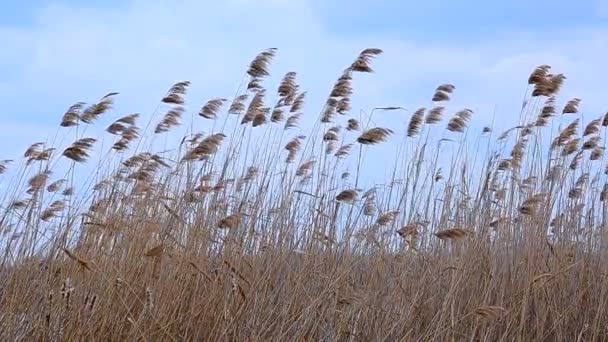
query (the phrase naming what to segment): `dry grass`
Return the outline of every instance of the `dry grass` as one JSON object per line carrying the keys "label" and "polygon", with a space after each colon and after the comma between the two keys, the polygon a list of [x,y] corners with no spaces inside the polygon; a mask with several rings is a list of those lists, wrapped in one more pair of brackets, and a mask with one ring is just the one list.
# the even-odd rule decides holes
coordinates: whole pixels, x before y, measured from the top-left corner
{"label": "dry grass", "polygon": [[[494,136],[492,126],[475,131],[473,110],[448,107],[456,88],[449,83],[430,90],[431,103],[404,116],[400,107],[377,108],[366,117],[353,116],[350,107],[358,75],[372,73],[372,61],[383,51],[366,48],[339,76],[316,119],[304,114],[306,92],[300,89],[295,72],[287,72],[273,93],[266,85],[276,49],[267,49],[254,58],[245,73],[246,81],[233,98],[214,97],[193,113],[185,108],[189,82],[177,82],[161,99],[158,111],[146,124],[140,114],[114,115],[116,93],[110,93],[94,104],[75,103],[62,116],[57,134],[69,141],[65,146],[34,143],[20,161],[0,160],[0,177],[8,177],[0,221],[0,341],[92,340],[147,341],[601,341],[608,334],[607,188],[603,150],[608,116],[598,114],[583,121],[581,99],[559,100],[565,77],[542,65],[528,77],[528,94],[517,126]],[[389,143],[398,147],[376,170],[390,171],[389,180],[363,173],[367,154]],[[152,146],[189,121],[189,132],[175,145]],[[392,111],[405,122],[391,127],[376,125],[371,115]],[[106,120],[102,135],[94,138],[87,128]],[[298,127],[303,120],[314,121],[314,127],[306,133]],[[487,152],[479,150],[479,141],[487,142]],[[93,176],[84,171],[87,164],[94,170]],[[104,141],[102,154],[94,151]],[[364,186],[372,178],[376,185]]]}

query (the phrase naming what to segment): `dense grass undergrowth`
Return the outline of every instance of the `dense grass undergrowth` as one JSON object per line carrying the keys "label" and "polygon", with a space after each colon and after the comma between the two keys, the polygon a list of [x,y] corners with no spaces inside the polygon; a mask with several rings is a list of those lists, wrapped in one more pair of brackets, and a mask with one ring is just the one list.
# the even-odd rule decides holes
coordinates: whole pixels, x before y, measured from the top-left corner
{"label": "dense grass undergrowth", "polygon": [[[608,116],[579,113],[580,100],[558,98],[565,77],[542,65],[531,72],[520,117],[512,128],[498,133],[491,126],[473,130],[474,111],[448,107],[456,88],[449,83],[437,86],[427,107],[407,111],[400,107],[375,108],[368,113],[351,110],[354,76],[373,73],[371,62],[383,52],[378,49],[364,49],[337,79],[317,117],[305,108],[306,92],[298,86],[295,72],[287,72],[273,91],[266,85],[276,50],[270,48],[258,54],[250,64],[234,98],[213,98],[187,119],[186,100],[190,82],[174,83],[148,120],[138,114],[116,114],[115,99],[121,95],[112,92],[93,104],[75,103],[60,118],[55,139],[31,145],[20,161],[0,161],[4,195],[0,213],[0,341],[161,341],[600,341],[608,334],[607,297],[606,205],[605,138]],[[391,175],[385,180],[364,172],[367,158],[388,143],[395,147],[378,168]],[[406,119],[406,125],[377,126],[375,118],[389,113]],[[300,128],[302,122],[312,122],[307,132]]]}

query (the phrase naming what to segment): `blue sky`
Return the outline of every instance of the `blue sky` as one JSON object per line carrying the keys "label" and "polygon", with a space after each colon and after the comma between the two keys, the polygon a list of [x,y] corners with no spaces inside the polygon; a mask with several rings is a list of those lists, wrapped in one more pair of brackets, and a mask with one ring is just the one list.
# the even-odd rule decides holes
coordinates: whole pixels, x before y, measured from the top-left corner
{"label": "blue sky", "polygon": [[[592,27],[605,23],[605,18],[600,11],[601,2],[592,0],[582,1],[575,4],[566,1],[552,0],[529,1],[525,0],[493,1],[468,0],[462,1],[429,0],[423,1],[413,1],[379,0],[381,1],[358,2],[332,1],[317,1],[315,5],[328,26],[334,31],[344,35],[355,34],[378,34],[423,42],[447,42],[455,44],[476,42],[511,34],[518,31],[550,32],[575,27]],[[350,18],[346,22],[336,19],[336,11]]]}
{"label": "blue sky", "polygon": [[[580,1],[576,4],[555,0],[543,0],[537,1],[517,0],[497,2],[475,0],[457,1],[432,0],[422,1],[401,1],[391,0],[365,1],[334,1],[314,0],[309,4],[330,31],[342,35],[363,34],[380,34],[397,37],[407,33],[412,39],[425,41],[429,39],[433,41],[450,40],[460,41],[465,34],[467,39],[487,39],[496,34],[507,34],[512,30],[531,30],[548,32],[569,27],[592,27],[605,24],[604,4],[599,0]],[[0,21],[4,26],[23,27],[36,26],[40,10],[53,5],[62,5],[74,7],[83,6],[84,2],[75,0],[36,0],[18,1],[14,0],[5,2]],[[116,9],[128,7],[129,1],[108,0],[106,1],[87,1],[85,7]],[[341,14],[346,20],[336,20]]]}
{"label": "blue sky", "polygon": [[576,3],[564,1],[412,1],[390,0],[367,1],[281,0],[228,0],[224,1],[166,0],[89,1],[63,0],[10,0],[0,2],[0,100],[2,104],[0,119],[4,133],[0,138],[0,160],[20,154],[28,144],[53,134],[65,109],[76,101],[92,102],[109,91],[121,91],[113,118],[128,112],[150,113],[172,82],[186,79],[194,82],[189,98],[193,111],[213,96],[231,97],[249,60],[260,50],[267,47],[279,47],[279,54],[273,68],[277,77],[290,70],[297,71],[301,86],[311,94],[307,108],[315,117],[333,81],[363,47],[380,47],[386,52],[375,64],[376,73],[356,81],[356,108],[368,109],[377,106],[397,105],[411,109],[428,105],[435,85],[449,81],[457,86],[454,105],[471,107],[477,112],[475,120],[483,124],[491,121],[493,112],[507,126],[515,121],[528,74],[536,65],[549,64],[569,77],[562,98],[583,97],[583,111],[594,117],[606,112],[608,105],[604,100],[608,90],[603,71],[608,50],[608,0],[587,0]]}

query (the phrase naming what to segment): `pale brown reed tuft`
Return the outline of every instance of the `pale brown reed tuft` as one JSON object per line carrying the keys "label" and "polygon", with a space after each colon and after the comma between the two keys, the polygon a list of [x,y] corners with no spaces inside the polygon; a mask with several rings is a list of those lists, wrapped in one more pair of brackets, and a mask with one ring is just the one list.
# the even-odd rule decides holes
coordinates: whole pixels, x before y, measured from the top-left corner
{"label": "pale brown reed tuft", "polygon": [[106,131],[111,134],[116,135],[121,135],[125,133],[125,132],[129,130],[130,126],[135,126],[136,122],[140,115],[139,113],[133,113],[135,114],[130,114],[122,117],[118,119],[109,126],[107,127]]}
{"label": "pale brown reed tuft", "polygon": [[336,197],[336,201],[340,202],[349,203],[353,203],[357,200],[358,194],[356,190],[348,189],[350,190],[344,190],[339,193]]}
{"label": "pale brown reed tuft", "polygon": [[297,170],[296,173],[297,176],[304,176],[310,173],[312,169],[312,168],[316,163],[316,161],[314,160],[307,160],[300,165]]}
{"label": "pale brown reed tuft", "polygon": [[367,48],[362,51],[357,58],[351,65],[350,68],[352,71],[369,73],[374,72],[370,65],[373,58],[383,53],[382,49],[372,48]]}
{"label": "pale brown reed tuft", "polygon": [[556,99],[555,96],[551,96],[546,100],[544,105],[541,110],[537,118],[536,125],[536,126],[543,127],[547,125],[548,123],[550,118],[554,116],[556,113],[556,107],[555,103]]}
{"label": "pale brown reed tuft", "polygon": [[173,127],[179,126],[181,124],[180,119],[185,110],[182,106],[175,106],[166,113],[163,118],[157,125],[154,132],[158,134],[161,133],[167,132]]}
{"label": "pale brown reed tuft", "polygon": [[14,161],[12,160],[1,160],[0,163],[0,175],[5,174],[8,168],[8,165]]}
{"label": "pale brown reed tuft", "polygon": [[535,84],[534,85],[543,83],[551,67],[548,65],[542,65],[535,68],[535,69],[530,75],[528,80],[528,84],[531,85]]}
{"label": "pale brown reed tuft", "polygon": [[113,135],[120,135],[126,128],[126,126],[120,123],[116,122],[114,122],[106,128],[106,131],[109,133]]}
{"label": "pale brown reed tuft", "polygon": [[360,129],[360,122],[353,118],[350,119],[348,119],[346,129],[349,131],[359,131]]}
{"label": "pale brown reed tuft", "polygon": [[30,202],[29,198],[24,200],[17,200],[12,202],[9,207],[13,210],[18,210],[23,209],[28,206],[28,205]]}
{"label": "pale brown reed tuft", "polygon": [[186,160],[204,160],[209,156],[217,152],[226,135],[222,133],[217,133],[204,138],[201,142],[188,152],[184,158]]}
{"label": "pale brown reed tuft", "polygon": [[339,100],[333,97],[329,97],[326,101],[322,115],[320,121],[323,123],[331,123],[336,112]]}
{"label": "pale brown reed tuft", "polygon": [[452,94],[455,89],[455,86],[451,84],[442,84],[436,88],[435,92],[432,98],[432,101],[435,102],[449,101],[450,99],[450,94]]}
{"label": "pale brown reed tuft", "polygon": [[473,233],[469,230],[458,228],[452,228],[454,229],[449,229],[437,231],[434,235],[438,238],[442,240],[459,240],[465,238],[465,237],[473,235]]}
{"label": "pale brown reed tuft", "polygon": [[44,221],[48,221],[53,218],[57,216],[57,214],[65,209],[65,203],[61,200],[57,200],[52,203],[49,207],[42,211],[41,216],[41,220]]}
{"label": "pale brown reed tuft", "polygon": [[267,113],[271,110],[268,108],[262,108],[262,110],[255,115],[252,121],[252,127],[257,127],[265,124],[268,122],[267,115]]}
{"label": "pale brown reed tuft", "polygon": [[252,166],[248,167],[243,179],[246,182],[250,182],[252,181],[258,176],[259,172],[259,168],[255,166]]}
{"label": "pale brown reed tuft", "polygon": [[135,126],[130,126],[123,131],[120,138],[117,142],[113,144],[112,149],[119,152],[124,151],[128,149],[131,142],[139,138],[139,128]]}
{"label": "pale brown reed tuft", "polygon": [[285,123],[284,128],[286,130],[298,127],[301,116],[301,115],[299,112],[288,117]]}
{"label": "pale brown reed tuft", "polygon": [[68,127],[77,126],[81,116],[82,110],[85,104],[84,102],[77,102],[69,107],[67,111],[63,115],[60,125],[62,127]]}
{"label": "pale brown reed tuft", "polygon": [[207,119],[216,119],[219,112],[224,104],[227,100],[228,99],[222,98],[217,98],[209,100],[204,106],[203,106],[199,112],[199,116],[200,116]]}
{"label": "pale brown reed tuft", "polygon": [[65,179],[59,179],[48,185],[47,190],[48,192],[52,193],[56,192],[64,186],[65,183],[66,185],[67,180]]}
{"label": "pale brown reed tuft", "polygon": [[245,103],[249,96],[248,94],[243,94],[234,98],[228,110],[228,114],[233,114],[240,115],[244,113],[246,108]]}
{"label": "pale brown reed tuft", "polygon": [[264,81],[260,78],[252,77],[250,81],[248,82],[247,86],[247,90],[254,93],[265,90],[262,84],[262,81]]}
{"label": "pale brown reed tuft", "polygon": [[506,171],[510,169],[512,164],[511,161],[511,159],[502,159],[499,163],[497,169],[499,171]]}
{"label": "pale brown reed tuft", "polygon": [[138,113],[132,113],[134,114],[129,114],[122,117],[115,121],[118,123],[122,123],[128,125],[134,125],[136,124],[136,120],[140,117],[140,114]]}
{"label": "pale brown reed tuft", "polygon": [[285,116],[284,111],[281,107],[275,106],[271,114],[270,122],[277,123],[282,122],[285,120]]}
{"label": "pale brown reed tuft", "polygon": [[235,229],[238,227],[241,220],[241,215],[237,213],[230,215],[222,219],[218,222],[218,228],[225,229]]}
{"label": "pale brown reed tuft", "polygon": [[271,61],[275,57],[277,49],[275,48],[269,48],[259,53],[251,62],[247,71],[247,74],[254,78],[262,78],[270,75],[269,68]]}
{"label": "pale brown reed tuft", "polygon": [[353,92],[352,83],[352,74],[351,70],[346,69],[343,73],[338,79],[335,83],[329,96],[335,98],[347,97],[351,96]]}
{"label": "pale brown reed tuft", "polygon": [[300,150],[302,140],[306,138],[305,136],[301,135],[300,135],[293,138],[286,144],[284,148],[288,151],[288,155],[286,161],[287,163],[291,163],[294,161],[298,151]]}
{"label": "pale brown reed tuft", "polygon": [[191,83],[188,81],[181,81],[176,83],[170,88],[165,96],[161,101],[164,103],[178,105],[184,105],[184,96],[187,92],[188,88]]}
{"label": "pale brown reed tuft", "polygon": [[26,165],[30,165],[33,161],[40,161],[49,160],[50,154],[55,148],[44,149],[44,143],[38,142],[29,146],[23,155],[26,160]]}
{"label": "pale brown reed tuft", "polygon": [[386,141],[387,139],[393,132],[391,129],[379,127],[375,127],[366,131],[357,138],[357,142],[364,145],[372,145],[380,143]]}
{"label": "pale brown reed tuft", "polygon": [[522,204],[519,208],[519,212],[525,215],[532,216],[532,215],[536,215],[538,208],[539,205],[544,201],[546,197],[546,193],[537,193],[527,198]]}
{"label": "pale brown reed tuft", "polygon": [[600,160],[603,156],[604,152],[604,148],[602,147],[597,147],[593,149],[590,154],[589,159],[593,161]]}
{"label": "pale brown reed tuft", "polygon": [[469,122],[473,112],[469,109],[463,109],[465,110],[458,111],[450,120],[447,126],[447,129],[452,132],[464,132],[464,130],[467,126]]}
{"label": "pale brown reed tuft", "polygon": [[254,121],[255,117],[259,115],[264,115],[265,108],[264,105],[264,101],[265,91],[261,90],[256,92],[253,98],[249,104],[245,113],[241,121],[241,124],[247,124]]}
{"label": "pale brown reed tuft", "polygon": [[52,173],[49,169],[45,171],[41,172],[32,177],[28,180],[28,185],[29,187],[27,191],[28,194],[32,194],[44,188],[49,178]]}
{"label": "pale brown reed tuft", "polygon": [[528,142],[525,138],[521,137],[516,143],[513,148],[511,152],[510,166],[514,169],[518,169],[522,166],[521,165],[525,152],[526,147]]}
{"label": "pale brown reed tuft", "polygon": [[438,91],[433,95],[432,100],[434,102],[439,102],[451,100],[448,94],[444,92],[440,91]]}
{"label": "pale brown reed tuft", "polygon": [[91,105],[84,110],[80,116],[80,120],[85,123],[89,124],[95,121],[103,114],[107,111],[111,109],[114,101],[113,97],[119,93],[117,92],[111,92],[102,97],[98,103]]}
{"label": "pale brown reed tuft", "polygon": [[335,157],[340,158],[344,158],[348,155],[349,155],[353,145],[351,144],[347,144],[342,146],[336,151],[335,156]]}
{"label": "pale brown reed tuft", "polygon": [[78,140],[71,145],[63,151],[63,156],[64,156],[76,162],[80,162],[81,163],[86,162],[89,156],[88,152],[93,146],[93,145],[97,140],[94,138],[83,138]]}
{"label": "pale brown reed tuft", "polygon": [[332,130],[328,130],[323,136],[323,141],[338,141],[339,139],[338,133],[336,131]]}
{"label": "pale brown reed tuft", "polygon": [[566,143],[563,147],[562,151],[561,156],[565,157],[574,153],[578,151],[578,147],[580,142],[580,138],[574,138]]}
{"label": "pale brown reed tuft", "polygon": [[296,72],[290,71],[285,74],[278,88],[277,92],[279,96],[284,97],[291,97],[296,92],[298,87],[296,81]]}
{"label": "pale brown reed tuft", "polygon": [[23,155],[23,157],[28,158],[34,157],[40,153],[41,149],[44,145],[44,143],[40,142],[36,142],[38,143],[34,143],[27,148]]}
{"label": "pale brown reed tuft", "polygon": [[578,152],[577,152],[572,159],[570,164],[569,167],[570,170],[576,170],[579,166],[583,159],[583,152],[582,150]]}
{"label": "pale brown reed tuft", "polygon": [[565,145],[572,137],[576,135],[580,121],[579,117],[565,127],[558,135],[554,140],[552,144],[553,147],[556,147]]}
{"label": "pale brown reed tuft", "polygon": [[396,232],[400,237],[405,238],[418,235],[418,230],[415,224],[412,224],[404,226],[396,231]]}
{"label": "pale brown reed tuft", "polygon": [[291,113],[295,113],[301,111],[303,107],[306,96],[307,93],[304,91],[296,96],[291,105],[290,110]]}
{"label": "pale brown reed tuft", "polygon": [[608,182],[603,185],[602,190],[600,194],[600,200],[601,202],[605,202],[608,201]]}
{"label": "pale brown reed tuft", "polygon": [[585,128],[583,134],[583,136],[588,136],[594,134],[599,133],[600,129],[600,124],[601,126],[602,119],[596,119],[589,122],[589,123]]}
{"label": "pale brown reed tuft", "polygon": [[574,114],[578,113],[581,100],[582,99],[576,98],[569,100],[564,107],[562,111],[563,114]]}
{"label": "pale brown reed tuft", "polygon": [[592,150],[598,148],[601,141],[601,137],[599,136],[595,136],[591,137],[582,144],[581,149],[582,150]]}
{"label": "pale brown reed tuft", "polygon": [[375,215],[377,210],[376,207],[374,200],[374,196],[369,196],[365,198],[363,214],[366,216],[373,216]]}
{"label": "pale brown reed tuft", "polygon": [[350,98],[349,97],[346,97],[339,99],[336,106],[336,111],[338,114],[345,115],[352,109],[350,102]]}
{"label": "pale brown reed tuft", "polygon": [[393,211],[389,212],[380,214],[375,223],[379,226],[388,226],[388,225],[393,223],[397,217],[399,213],[398,211]]}
{"label": "pale brown reed tuft", "polygon": [[452,84],[446,83],[447,84],[442,84],[436,88],[436,91],[441,91],[451,94],[454,92],[455,88],[456,87]]}
{"label": "pale brown reed tuft", "polygon": [[427,115],[425,121],[426,124],[435,124],[441,121],[443,113],[445,109],[446,108],[442,106],[438,106],[433,108],[432,108]]}
{"label": "pale brown reed tuft", "polygon": [[563,82],[566,78],[564,75],[560,74],[555,75],[545,72],[543,76],[542,73],[537,73],[534,79],[534,89],[531,96],[545,96],[549,97],[554,95],[560,91]]}

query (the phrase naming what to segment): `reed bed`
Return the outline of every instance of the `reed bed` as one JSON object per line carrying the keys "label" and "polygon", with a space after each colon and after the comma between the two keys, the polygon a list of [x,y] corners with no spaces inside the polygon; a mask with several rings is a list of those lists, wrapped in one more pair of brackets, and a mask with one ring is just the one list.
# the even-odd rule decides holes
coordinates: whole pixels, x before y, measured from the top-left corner
{"label": "reed bed", "polygon": [[[602,341],[608,333],[607,175],[604,155],[608,114],[582,112],[581,99],[560,99],[566,77],[543,64],[522,78],[526,94],[514,127],[504,131],[474,125],[477,113],[468,108],[454,108],[450,101],[459,91],[454,84],[438,84],[419,108],[400,106],[353,110],[356,84],[374,76],[373,63],[384,51],[368,47],[338,74],[321,109],[307,108],[307,92],[298,84],[296,72],[288,71],[273,85],[270,76],[277,49],[266,49],[254,57],[233,97],[212,97],[194,106],[188,97],[189,81],[176,82],[159,100],[157,110],[151,114],[119,113],[120,94],[112,91],[94,103],[76,102],[60,116],[54,138],[32,144],[19,159],[0,161],[0,177],[4,191],[0,209],[0,341],[580,341]],[[389,115],[402,121],[377,125]]]}

